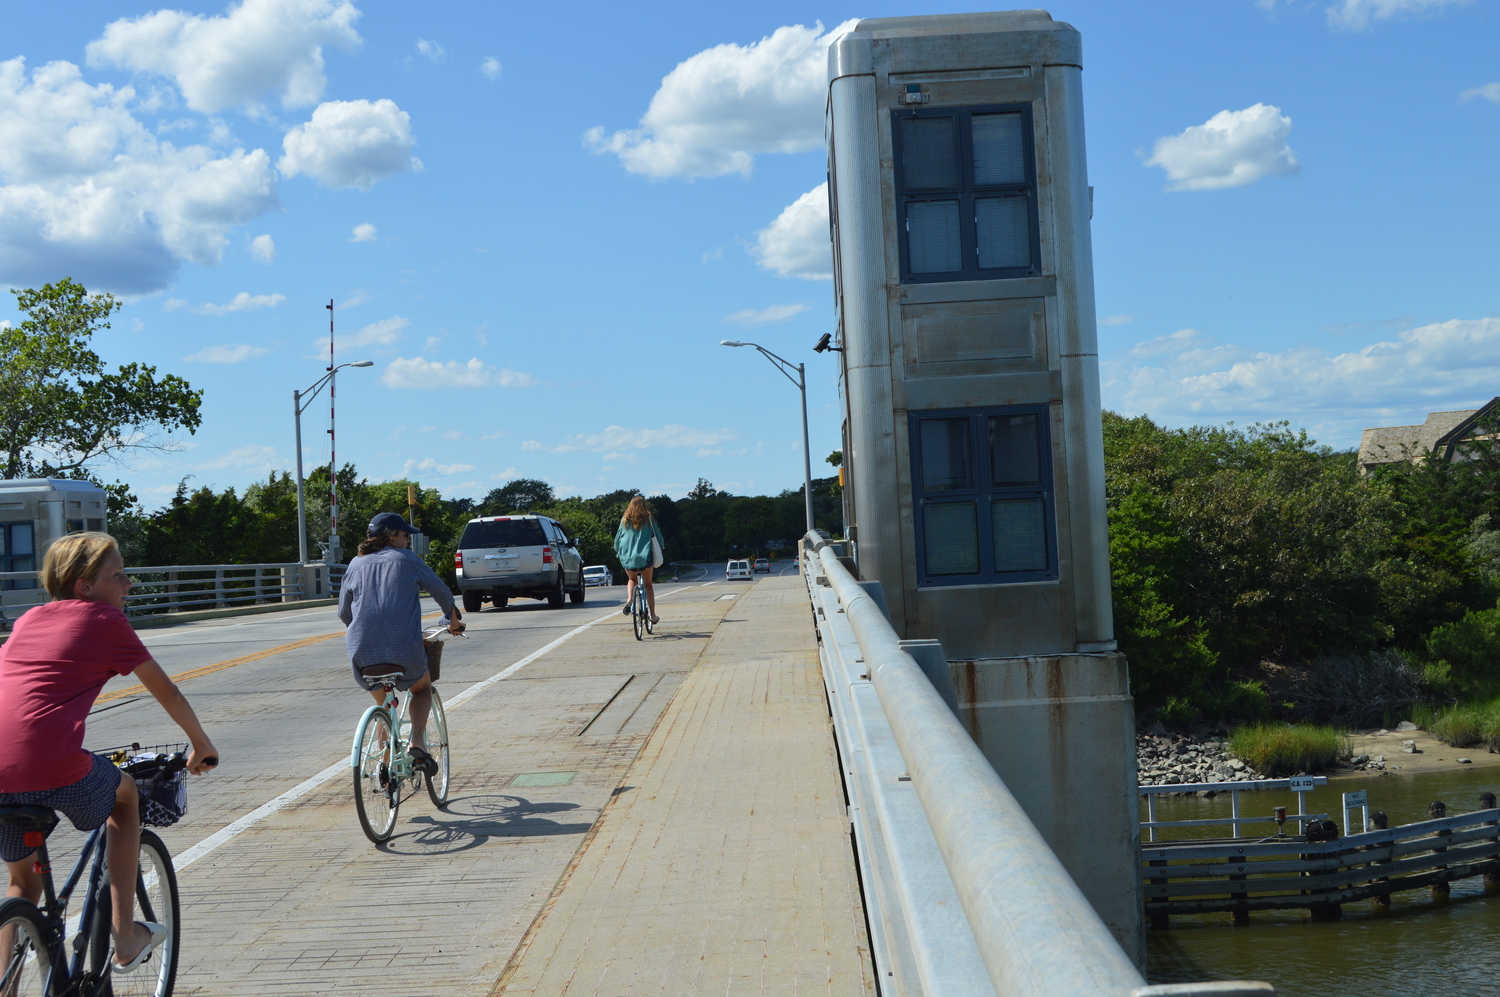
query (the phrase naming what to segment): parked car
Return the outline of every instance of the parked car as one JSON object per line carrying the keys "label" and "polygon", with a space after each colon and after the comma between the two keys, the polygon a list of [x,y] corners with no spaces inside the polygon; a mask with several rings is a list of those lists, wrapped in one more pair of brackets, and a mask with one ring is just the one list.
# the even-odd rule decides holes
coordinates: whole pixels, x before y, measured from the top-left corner
{"label": "parked car", "polygon": [[770,573],[770,565],[768,559],[764,558],[757,558],[754,562],[753,571],[757,573]]}
{"label": "parked car", "polygon": [[726,563],[726,580],[745,579],[752,579],[752,568],[749,560],[731,560]]}
{"label": "parked car", "polygon": [[519,515],[470,519],[461,535],[455,555],[455,569],[465,612],[476,613],[487,600],[498,610],[505,607],[511,597],[527,597],[547,601],[551,608],[560,608],[569,597],[575,605],[584,603],[586,586],[583,565],[574,540],[568,538],[560,524],[545,516]]}
{"label": "parked car", "polygon": [[606,565],[587,566],[583,569],[586,586],[612,586],[614,582],[611,570]]}

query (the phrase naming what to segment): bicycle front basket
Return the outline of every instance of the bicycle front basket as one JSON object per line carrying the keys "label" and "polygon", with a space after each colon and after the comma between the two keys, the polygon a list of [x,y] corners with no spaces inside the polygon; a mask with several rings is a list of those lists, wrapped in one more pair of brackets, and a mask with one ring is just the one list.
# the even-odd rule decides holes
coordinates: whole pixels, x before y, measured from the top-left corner
{"label": "bicycle front basket", "polygon": [[427,658],[428,670],[432,681],[437,681],[440,676],[440,664],[443,647],[443,643],[439,638],[424,638],[423,643]]}
{"label": "bicycle front basket", "polygon": [[141,753],[133,755],[126,761],[138,789],[140,819],[143,826],[168,827],[178,822],[186,812],[187,804],[185,770],[166,771],[166,754]]}

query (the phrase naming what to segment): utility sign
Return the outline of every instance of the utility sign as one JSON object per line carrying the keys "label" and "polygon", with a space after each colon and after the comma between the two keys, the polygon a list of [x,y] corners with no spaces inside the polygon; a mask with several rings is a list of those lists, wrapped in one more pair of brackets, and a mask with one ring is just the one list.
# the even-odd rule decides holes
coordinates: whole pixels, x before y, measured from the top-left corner
{"label": "utility sign", "polygon": [[1298,776],[1290,778],[1290,789],[1295,792],[1303,792],[1312,791],[1315,787],[1315,777],[1309,776]]}
{"label": "utility sign", "polygon": [[1345,810],[1364,807],[1368,806],[1368,796],[1367,791],[1362,790],[1343,794],[1343,805]]}

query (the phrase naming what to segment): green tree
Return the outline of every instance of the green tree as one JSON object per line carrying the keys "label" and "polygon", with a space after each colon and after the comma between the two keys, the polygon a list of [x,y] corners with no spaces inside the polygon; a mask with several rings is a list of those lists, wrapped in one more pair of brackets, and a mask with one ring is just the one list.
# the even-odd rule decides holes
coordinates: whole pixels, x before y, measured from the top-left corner
{"label": "green tree", "polygon": [[522,479],[514,480],[488,493],[480,504],[484,515],[503,515],[509,513],[527,513],[539,508],[553,505],[557,500],[552,487],[546,482],[536,479]]}
{"label": "green tree", "polygon": [[154,431],[197,430],[202,393],[176,375],[157,376],[155,367],[131,362],[112,373],[88,344],[95,332],[109,328],[108,318],[121,306],[110,294],[89,294],[83,286],[67,278],[39,289],[14,290],[19,310],[26,316],[16,327],[0,328],[0,478],[61,476],[82,472],[93,462],[122,456],[131,451],[161,447],[152,435]]}

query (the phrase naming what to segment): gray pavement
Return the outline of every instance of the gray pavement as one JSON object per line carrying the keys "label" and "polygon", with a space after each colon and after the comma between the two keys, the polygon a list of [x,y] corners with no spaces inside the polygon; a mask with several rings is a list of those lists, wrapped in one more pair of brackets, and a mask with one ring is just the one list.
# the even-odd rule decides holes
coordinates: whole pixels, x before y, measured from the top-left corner
{"label": "gray pavement", "polygon": [[[189,817],[161,833],[180,862],[185,932],[179,994],[302,994],[338,990],[374,994],[488,994],[563,875],[602,825],[597,819],[612,799],[632,791],[627,774],[678,688],[714,640],[725,616],[750,585],[661,584],[661,625],[656,636],[638,644],[618,611],[624,587],[589,589],[587,605],[554,610],[529,602],[467,616],[472,638],[448,643],[440,687],[449,702],[454,764],[451,804],[441,813],[423,796],[404,802],[395,837],[382,849],[368,844],[357,825],[344,766],[354,725],[370,698],[351,684],[338,621],[329,609],[290,612],[143,632],[143,639],[192,701],[224,757],[220,771],[191,780]],[[110,684],[89,722],[89,746],[176,740],[175,727],[151,699],[131,692],[128,677]],[[65,867],[79,837],[70,829],[54,834],[56,864]],[[837,845],[852,883],[845,817],[830,823]],[[846,896],[838,896],[842,922],[862,925],[855,892],[853,915]],[[500,681],[484,683],[522,661],[529,662]]]}

